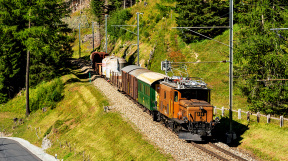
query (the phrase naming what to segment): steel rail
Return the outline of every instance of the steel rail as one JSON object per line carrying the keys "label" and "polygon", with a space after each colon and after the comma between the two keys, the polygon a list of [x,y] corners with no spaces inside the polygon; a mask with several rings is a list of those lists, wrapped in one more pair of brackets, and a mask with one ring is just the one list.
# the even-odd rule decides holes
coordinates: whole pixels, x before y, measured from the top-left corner
{"label": "steel rail", "polygon": [[230,161],[229,160],[217,154],[216,153],[209,150],[204,147],[197,144],[193,142],[191,142],[193,146],[197,148],[210,155],[220,160],[226,161]]}
{"label": "steel rail", "polygon": [[246,159],[242,158],[241,157],[234,154],[216,145],[210,142],[209,141],[209,145],[218,150],[236,159],[240,161],[248,161]]}

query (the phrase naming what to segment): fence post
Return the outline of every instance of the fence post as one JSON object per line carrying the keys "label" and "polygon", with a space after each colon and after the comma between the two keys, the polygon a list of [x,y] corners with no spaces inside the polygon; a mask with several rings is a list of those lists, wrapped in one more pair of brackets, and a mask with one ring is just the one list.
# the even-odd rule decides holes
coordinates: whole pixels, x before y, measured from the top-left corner
{"label": "fence post", "polygon": [[270,123],[271,115],[269,113],[267,116],[267,123],[269,124]]}
{"label": "fence post", "polygon": [[257,112],[257,121],[259,124],[260,120],[260,112]]}
{"label": "fence post", "polygon": [[85,161],[85,151],[83,151],[83,161]]}
{"label": "fence post", "polygon": [[283,116],[280,116],[280,127],[283,127],[284,123],[284,121]]}
{"label": "fence post", "polygon": [[223,105],[222,110],[222,116],[224,116],[224,110],[225,110]]}
{"label": "fence post", "polygon": [[214,108],[214,115],[218,114],[217,113],[217,106],[213,106]]}
{"label": "fence post", "polygon": [[241,109],[238,109],[238,119],[241,119]]}
{"label": "fence post", "polygon": [[250,114],[248,110],[247,115],[247,121],[250,121]]}

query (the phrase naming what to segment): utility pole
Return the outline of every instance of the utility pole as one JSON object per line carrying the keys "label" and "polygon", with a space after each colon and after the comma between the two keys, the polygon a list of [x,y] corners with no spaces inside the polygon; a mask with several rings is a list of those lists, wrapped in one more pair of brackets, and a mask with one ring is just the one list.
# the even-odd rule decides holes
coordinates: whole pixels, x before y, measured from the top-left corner
{"label": "utility pole", "polygon": [[230,54],[229,59],[230,57],[229,66],[229,104],[230,108],[229,109],[230,127],[230,131],[231,135],[233,133],[232,126],[232,118],[233,100],[233,0],[230,0],[229,17],[229,24],[230,30],[229,37],[230,35],[229,44],[229,48]]}
{"label": "utility pole", "polygon": [[79,23],[79,60],[81,57],[81,23]]}
{"label": "utility pole", "polygon": [[144,14],[142,13],[137,12],[136,15],[137,13],[137,51],[138,57],[137,64],[139,67],[139,36],[140,38],[139,31],[139,14]]}
{"label": "utility pole", "polygon": [[[133,45],[137,45],[137,53],[138,57],[137,64],[139,67],[139,36],[140,38],[139,29],[139,14],[144,14],[142,13],[137,12],[136,15],[137,13],[137,25],[113,25],[111,26],[120,27],[122,29],[126,30],[127,31],[136,35],[137,35],[137,44],[133,44]],[[121,27],[123,26],[135,26],[133,27],[137,26],[137,33],[135,33],[124,28]]]}
{"label": "utility pole", "polygon": [[[229,132],[227,134],[227,143],[231,143],[232,140],[236,139],[236,136],[232,128],[232,119],[233,99],[233,0],[229,0],[230,4],[229,9],[229,26],[216,26],[198,27],[173,27],[171,28],[180,29],[185,29],[190,31],[201,36],[206,38],[217,42],[227,46],[229,47],[229,54],[230,52],[229,61],[229,108],[230,106],[229,110],[230,128]],[[227,44],[225,44],[212,38],[204,35],[195,31],[191,30],[192,29],[200,29],[200,28],[204,29],[213,28],[229,28],[229,37],[230,35],[229,41],[229,45]]]}
{"label": "utility pole", "polygon": [[[27,50],[27,57],[26,72],[26,116],[29,116],[31,111],[30,112],[29,103],[29,78],[30,62],[30,52],[31,51]],[[31,27],[31,21],[29,16],[29,30]],[[29,15],[30,17],[30,12]]]}
{"label": "utility pole", "polygon": [[105,37],[106,35],[105,41],[105,45],[106,53],[108,53],[107,48],[108,43],[107,38],[107,34],[108,36],[107,31],[107,19],[108,15],[106,13],[105,15]]}
{"label": "utility pole", "polygon": [[92,31],[93,43],[93,52],[94,50],[94,22],[92,22]]}

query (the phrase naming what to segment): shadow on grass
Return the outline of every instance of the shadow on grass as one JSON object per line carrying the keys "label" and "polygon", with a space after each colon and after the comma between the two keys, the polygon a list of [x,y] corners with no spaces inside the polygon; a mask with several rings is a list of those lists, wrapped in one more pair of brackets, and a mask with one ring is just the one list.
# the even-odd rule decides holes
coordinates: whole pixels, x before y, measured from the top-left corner
{"label": "shadow on grass", "polygon": [[81,82],[80,79],[76,78],[72,78],[68,80],[64,83],[67,84],[68,84],[76,82]]}
{"label": "shadow on grass", "polygon": [[[220,124],[217,124],[216,126],[213,130],[212,134],[215,139],[221,142],[226,143],[227,143],[227,138],[226,133],[230,131],[230,121],[228,117],[224,117],[220,119]],[[236,134],[237,138],[230,143],[229,146],[234,147],[236,147],[240,145],[242,143],[240,143],[243,138],[241,136],[249,129],[248,125],[244,125],[238,122],[232,120],[232,129]]]}

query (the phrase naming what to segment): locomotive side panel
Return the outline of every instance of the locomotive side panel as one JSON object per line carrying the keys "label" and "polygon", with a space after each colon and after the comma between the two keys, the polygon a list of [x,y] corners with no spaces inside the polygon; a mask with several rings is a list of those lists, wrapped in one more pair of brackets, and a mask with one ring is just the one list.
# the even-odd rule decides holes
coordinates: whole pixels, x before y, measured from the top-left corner
{"label": "locomotive side panel", "polygon": [[172,118],[174,114],[174,89],[170,87],[166,86],[162,84],[160,84],[160,105],[159,112],[166,116],[167,117]]}

